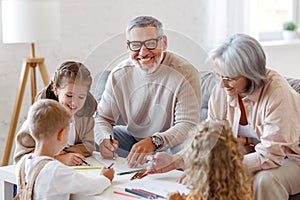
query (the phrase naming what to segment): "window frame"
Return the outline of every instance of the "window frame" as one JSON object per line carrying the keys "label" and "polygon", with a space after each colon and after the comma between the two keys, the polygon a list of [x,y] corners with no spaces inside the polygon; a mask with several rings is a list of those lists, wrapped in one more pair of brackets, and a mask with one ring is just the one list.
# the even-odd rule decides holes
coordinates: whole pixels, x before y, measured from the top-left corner
{"label": "window frame", "polygon": [[[279,40],[283,40],[283,39],[281,31],[276,31],[278,32],[259,32],[259,40],[262,41],[270,41]],[[292,14],[292,20],[298,23],[300,23],[300,1],[298,0],[293,0],[292,3],[293,7]]]}

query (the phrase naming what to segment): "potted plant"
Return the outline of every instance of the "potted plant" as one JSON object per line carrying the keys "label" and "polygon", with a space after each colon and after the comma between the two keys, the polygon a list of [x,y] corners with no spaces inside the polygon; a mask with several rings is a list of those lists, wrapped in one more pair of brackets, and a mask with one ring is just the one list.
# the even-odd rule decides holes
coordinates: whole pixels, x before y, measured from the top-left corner
{"label": "potted plant", "polygon": [[292,40],[296,38],[297,38],[297,28],[298,28],[296,23],[292,21],[288,21],[290,22],[285,22],[283,25],[283,38],[286,40]]}

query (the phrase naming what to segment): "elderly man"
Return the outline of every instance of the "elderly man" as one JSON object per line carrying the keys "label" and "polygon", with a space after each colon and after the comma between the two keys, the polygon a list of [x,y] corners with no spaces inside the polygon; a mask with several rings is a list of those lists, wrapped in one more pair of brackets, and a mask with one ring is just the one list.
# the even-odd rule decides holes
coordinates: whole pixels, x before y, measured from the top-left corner
{"label": "elderly man", "polygon": [[130,167],[135,167],[146,162],[146,156],[157,150],[172,150],[184,141],[188,136],[188,132],[193,129],[200,120],[201,93],[199,76],[196,68],[183,58],[173,53],[167,51],[167,37],[164,33],[162,23],[158,20],[150,16],[141,16],[131,20],[126,29],[127,45],[130,58],[120,63],[113,69],[108,78],[104,92],[98,106],[97,113],[95,117],[95,141],[99,148],[101,155],[105,158],[112,158],[118,155],[126,157]]}

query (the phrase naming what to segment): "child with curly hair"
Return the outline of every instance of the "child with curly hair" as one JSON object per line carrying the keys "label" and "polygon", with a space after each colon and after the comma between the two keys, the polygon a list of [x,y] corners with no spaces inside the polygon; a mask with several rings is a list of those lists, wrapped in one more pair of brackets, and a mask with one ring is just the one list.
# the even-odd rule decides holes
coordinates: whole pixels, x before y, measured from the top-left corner
{"label": "child with curly hair", "polygon": [[227,121],[207,121],[201,124],[200,131],[195,136],[191,145],[184,154],[185,176],[184,180],[187,185],[191,187],[191,191],[186,197],[184,194],[174,193],[169,195],[169,200],[213,200],[239,200],[251,200],[253,195],[252,188],[251,179],[242,163],[243,157],[242,151],[237,139],[233,136],[231,128]]}

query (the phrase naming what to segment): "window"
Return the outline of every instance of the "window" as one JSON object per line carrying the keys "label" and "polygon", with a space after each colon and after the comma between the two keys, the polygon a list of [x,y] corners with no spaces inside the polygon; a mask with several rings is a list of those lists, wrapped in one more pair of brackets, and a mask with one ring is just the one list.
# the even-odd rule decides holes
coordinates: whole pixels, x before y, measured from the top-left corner
{"label": "window", "polygon": [[283,23],[289,21],[294,21],[299,24],[300,20],[299,18],[300,8],[300,0],[266,0],[262,1],[258,1],[257,5],[258,7],[258,26],[259,36],[260,40],[278,40],[282,38],[281,34]]}

